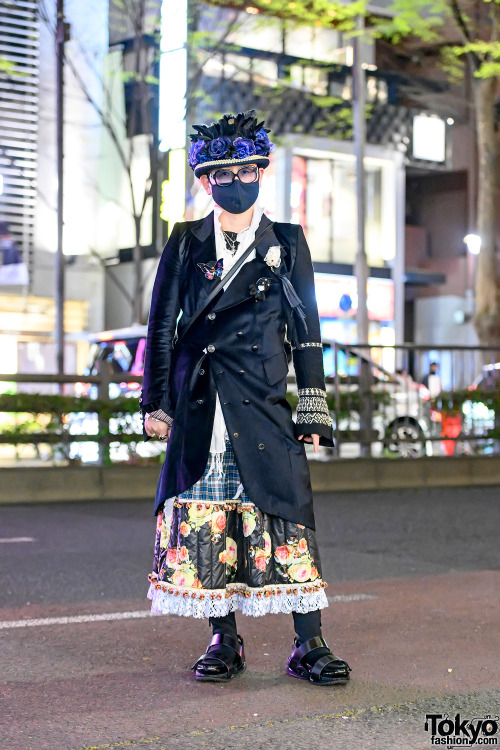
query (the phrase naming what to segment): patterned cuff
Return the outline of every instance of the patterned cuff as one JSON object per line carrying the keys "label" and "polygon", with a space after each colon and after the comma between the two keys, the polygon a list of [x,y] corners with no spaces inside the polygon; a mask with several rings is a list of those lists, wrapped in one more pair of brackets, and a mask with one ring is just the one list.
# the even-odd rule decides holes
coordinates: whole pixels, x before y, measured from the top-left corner
{"label": "patterned cuff", "polygon": [[326,399],[326,391],[319,388],[303,388],[298,390],[298,395],[299,399],[297,408],[296,425],[304,424],[308,425],[315,424],[320,424],[331,427],[332,423]]}
{"label": "patterned cuff", "polygon": [[167,423],[170,427],[172,425],[173,421],[172,417],[171,417],[162,410],[158,409],[146,415],[146,419],[148,417]]}
{"label": "patterned cuff", "polygon": [[320,342],[304,342],[299,344],[298,345],[297,347],[300,351],[301,349],[312,348],[322,348],[322,343]]}

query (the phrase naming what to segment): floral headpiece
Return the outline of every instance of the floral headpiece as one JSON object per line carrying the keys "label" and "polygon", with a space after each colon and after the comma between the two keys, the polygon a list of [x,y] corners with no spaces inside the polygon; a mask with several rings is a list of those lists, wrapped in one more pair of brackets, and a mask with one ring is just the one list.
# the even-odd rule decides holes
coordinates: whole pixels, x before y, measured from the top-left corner
{"label": "floral headpiece", "polygon": [[218,121],[209,125],[194,125],[193,129],[197,131],[189,136],[192,141],[187,159],[197,178],[219,166],[231,166],[243,163],[254,163],[261,167],[267,167],[269,163],[269,155],[274,147],[268,136],[269,129],[264,127],[265,121],[258,122],[255,111],[251,110],[245,113],[234,114],[226,114]]}

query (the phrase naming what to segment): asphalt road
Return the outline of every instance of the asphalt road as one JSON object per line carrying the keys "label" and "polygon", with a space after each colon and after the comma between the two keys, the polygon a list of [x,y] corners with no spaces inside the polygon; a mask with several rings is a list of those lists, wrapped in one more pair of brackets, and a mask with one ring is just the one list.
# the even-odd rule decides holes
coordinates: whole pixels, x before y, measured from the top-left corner
{"label": "asphalt road", "polygon": [[[261,619],[239,617],[240,631],[245,638],[248,670],[228,685],[196,684],[188,668],[205,648],[210,634],[207,622],[175,617],[150,617],[146,594],[152,558],[155,520],[152,503],[80,503],[2,506],[0,512],[0,632],[1,750],[73,750],[115,748],[231,748],[298,747],[418,750],[433,746],[424,726],[427,712],[471,719],[500,713],[500,544],[500,489],[492,488],[446,489],[321,495],[316,498],[317,531],[330,605],[323,615],[324,633],[332,648],[353,666],[350,684],[342,688],[317,688],[288,677],[284,670],[293,635],[290,616],[271,615]],[[58,619],[50,625],[45,618],[82,617],[81,621]]]}

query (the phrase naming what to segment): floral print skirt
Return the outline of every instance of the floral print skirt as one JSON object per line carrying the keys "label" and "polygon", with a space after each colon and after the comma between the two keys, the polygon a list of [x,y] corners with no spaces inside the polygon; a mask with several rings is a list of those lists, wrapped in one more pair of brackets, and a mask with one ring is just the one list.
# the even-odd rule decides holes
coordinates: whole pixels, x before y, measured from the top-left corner
{"label": "floral print skirt", "polygon": [[153,569],[148,577],[150,584],[147,596],[152,602],[152,612],[156,614],[175,614],[201,618],[223,616],[232,611],[241,610],[243,614],[258,616],[265,614],[296,611],[304,613],[328,606],[314,531],[303,526],[263,512],[249,500],[241,483],[230,442],[226,440],[226,450],[218,473],[210,459],[201,479],[187,491],[167,502],[157,517]]}

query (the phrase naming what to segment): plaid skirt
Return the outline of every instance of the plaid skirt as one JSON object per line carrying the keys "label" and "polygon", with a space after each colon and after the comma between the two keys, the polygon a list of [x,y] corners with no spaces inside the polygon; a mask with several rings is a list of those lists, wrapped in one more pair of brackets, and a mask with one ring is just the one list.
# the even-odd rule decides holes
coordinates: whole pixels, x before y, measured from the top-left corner
{"label": "plaid skirt", "polygon": [[328,606],[315,533],[310,529],[263,512],[250,501],[241,483],[231,444],[227,441],[219,472],[210,459],[202,478],[188,490],[167,502],[157,517],[153,569],[148,577],[150,584],[147,596],[152,602],[151,611],[156,614],[175,614],[199,618],[220,617],[238,609],[245,615],[259,616],[269,613],[308,612]]}

